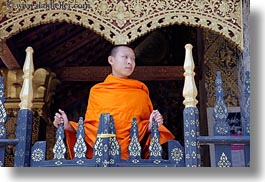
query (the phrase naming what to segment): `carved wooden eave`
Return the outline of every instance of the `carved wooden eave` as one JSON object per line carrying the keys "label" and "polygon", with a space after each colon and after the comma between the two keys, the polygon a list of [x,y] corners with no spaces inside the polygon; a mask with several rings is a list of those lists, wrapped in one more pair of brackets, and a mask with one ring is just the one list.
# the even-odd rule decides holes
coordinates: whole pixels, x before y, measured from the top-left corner
{"label": "carved wooden eave", "polygon": [[15,69],[20,68],[20,64],[19,66],[18,62],[9,48],[5,42],[3,42],[2,45],[2,55],[0,52],[0,57],[8,69]]}
{"label": "carved wooden eave", "polygon": [[[166,1],[128,0],[99,1],[73,0],[60,1],[58,0],[43,0],[39,2],[31,0],[4,0],[0,6],[0,35],[1,39],[5,40],[18,33],[26,29],[43,24],[54,22],[63,21],[83,26],[92,30],[103,36],[108,40],[114,44],[126,44],[131,42],[137,38],[157,28],[175,24],[185,24],[191,26],[202,27],[217,32],[233,42],[241,51],[243,48],[243,35],[242,12],[242,0],[200,0],[196,1],[192,0],[170,0]],[[74,3],[80,7],[73,8]]]}

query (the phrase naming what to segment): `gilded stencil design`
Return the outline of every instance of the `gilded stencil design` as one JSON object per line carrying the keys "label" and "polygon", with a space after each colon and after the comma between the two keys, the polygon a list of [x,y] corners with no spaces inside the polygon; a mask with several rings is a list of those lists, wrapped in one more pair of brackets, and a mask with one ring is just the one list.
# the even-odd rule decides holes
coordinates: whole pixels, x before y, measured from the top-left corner
{"label": "gilded stencil design", "polygon": [[152,139],[149,147],[150,155],[154,156],[155,157],[161,156],[161,152],[162,148],[160,144],[159,143],[159,139],[156,133],[155,133]]}
{"label": "gilded stencil design", "polygon": [[231,162],[230,162],[224,152],[223,154],[222,152],[222,156],[221,154],[220,159],[217,165],[219,166],[217,167],[231,167]]}
{"label": "gilded stencil design", "polygon": [[4,136],[6,132],[5,129],[5,127],[4,126],[0,126],[0,137]]}
{"label": "gilded stencil design", "polygon": [[226,103],[228,107],[238,106],[239,104],[238,74],[237,69],[237,50],[228,42],[220,36],[209,31],[205,31],[204,33],[205,41],[204,39],[205,45],[204,59],[205,71],[205,81],[207,93],[207,101],[206,103],[207,107],[213,107],[215,102],[215,80],[217,71],[220,71],[222,75],[224,94],[225,103]]}
{"label": "gilded stencil design", "polygon": [[119,152],[119,148],[120,148],[118,143],[118,139],[117,141],[116,137],[110,137],[109,141],[110,145],[110,155],[115,156],[115,155],[119,155],[120,153]]}
{"label": "gilded stencil design", "polygon": [[83,119],[84,118],[80,117],[78,123],[78,130],[76,136],[77,140],[74,146],[75,159],[76,158],[85,158],[85,154],[87,150],[87,149],[84,139],[84,128],[83,123],[84,125]]}
{"label": "gilded stencil design", "polygon": [[53,149],[54,157],[54,159],[59,159],[57,160],[63,159],[65,158],[66,148],[65,144],[64,143],[64,129],[62,125],[60,124],[56,132],[56,142]]}
{"label": "gilded stencil design", "polygon": [[98,141],[97,139],[94,146],[95,152],[94,150],[94,154],[100,157],[104,154],[102,153],[103,149],[103,139],[102,138],[98,138]]}
{"label": "gilded stencil design", "polygon": [[179,148],[174,148],[171,152],[172,157],[174,161],[179,162],[183,159],[184,155],[182,150]]}
{"label": "gilded stencil design", "polygon": [[122,43],[128,43],[134,40],[138,37],[156,28],[173,24],[185,24],[195,26],[204,27],[220,33],[235,43],[238,47],[243,48],[243,44],[242,11],[242,2],[239,0],[200,0],[196,1],[190,0],[159,0],[155,1],[139,0],[122,0],[104,1],[68,0],[64,1],[58,0],[42,0],[38,1],[32,0],[5,0],[0,6],[0,19],[4,20],[0,24],[1,38],[6,39],[22,30],[45,23],[60,21],[77,24],[89,28],[102,35],[107,39],[115,44]]}
{"label": "gilded stencil design", "polygon": [[75,157],[78,158],[85,158],[85,153],[87,149],[86,145],[82,136],[83,135],[78,135],[77,142],[76,142],[74,147]]}
{"label": "gilded stencil design", "polygon": [[45,157],[44,151],[38,148],[36,149],[32,152],[31,157],[33,161],[38,162],[44,159]]}
{"label": "gilded stencil design", "polygon": [[132,129],[131,127],[132,134],[129,136],[131,136],[131,140],[128,148],[129,150],[129,152],[130,156],[135,157],[140,157],[141,155],[141,147],[139,142],[138,141],[138,137],[139,137],[137,132],[138,128],[136,125],[137,125],[136,119],[134,117],[132,124]]}

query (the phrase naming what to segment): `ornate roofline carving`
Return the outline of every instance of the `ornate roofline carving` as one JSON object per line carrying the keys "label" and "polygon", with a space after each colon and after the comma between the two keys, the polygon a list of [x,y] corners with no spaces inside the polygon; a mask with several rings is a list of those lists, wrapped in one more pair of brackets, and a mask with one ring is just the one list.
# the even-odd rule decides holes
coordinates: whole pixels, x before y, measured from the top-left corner
{"label": "ornate roofline carving", "polygon": [[243,36],[242,13],[242,0],[200,0],[196,1],[190,0],[170,0],[166,1],[162,0],[157,1],[137,0],[90,1],[82,0],[68,0],[64,1],[56,0],[43,0],[37,3],[32,0],[5,0],[0,6],[0,37],[6,39],[19,32],[41,24],[64,21],[70,23],[76,24],[90,29],[101,35],[114,44],[129,43],[139,37],[157,28],[174,24],[185,24],[191,26],[203,27],[217,32],[233,42],[241,51],[243,48]]}

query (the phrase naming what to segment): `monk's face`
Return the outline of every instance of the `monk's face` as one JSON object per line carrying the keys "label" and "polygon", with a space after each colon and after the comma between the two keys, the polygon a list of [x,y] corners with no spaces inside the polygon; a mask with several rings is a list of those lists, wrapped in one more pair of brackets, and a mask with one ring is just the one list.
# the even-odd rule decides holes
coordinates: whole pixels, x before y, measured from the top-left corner
{"label": "monk's face", "polygon": [[135,56],[134,51],[130,48],[125,46],[121,46],[120,48],[119,46],[115,54],[111,56],[109,56],[108,61],[111,65],[112,69],[112,74],[117,77],[122,78],[127,78],[133,73],[135,66]]}

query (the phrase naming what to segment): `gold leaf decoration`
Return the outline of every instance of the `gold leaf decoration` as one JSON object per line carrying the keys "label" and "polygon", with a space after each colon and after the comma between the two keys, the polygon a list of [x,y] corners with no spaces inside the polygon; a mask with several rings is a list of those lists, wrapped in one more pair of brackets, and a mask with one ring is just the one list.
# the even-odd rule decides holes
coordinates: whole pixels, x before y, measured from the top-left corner
{"label": "gold leaf decoration", "polygon": [[101,35],[114,44],[131,42],[140,36],[157,28],[174,24],[183,24],[207,28],[223,35],[236,44],[242,51],[243,45],[242,7],[242,2],[239,0],[228,0],[224,1],[220,0],[157,0],[146,1],[148,0],[115,0],[111,1],[85,0],[42,0],[38,1],[32,0],[4,0],[0,5],[0,38],[6,39],[23,30],[42,24],[60,21],[64,21],[70,23],[77,24],[93,30]]}

